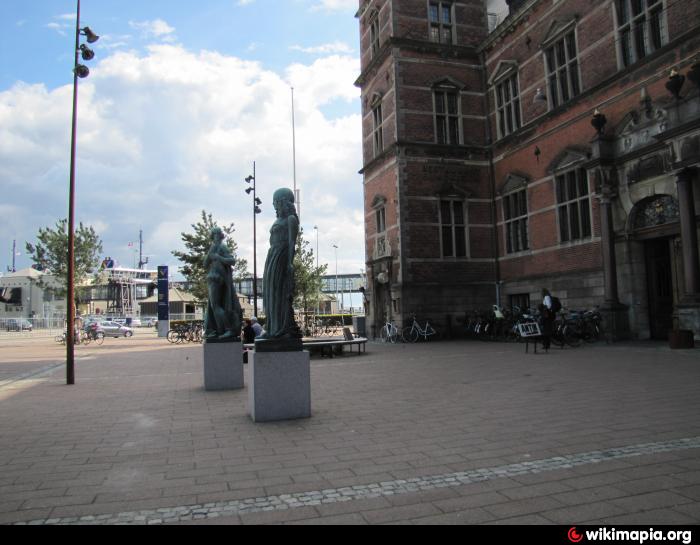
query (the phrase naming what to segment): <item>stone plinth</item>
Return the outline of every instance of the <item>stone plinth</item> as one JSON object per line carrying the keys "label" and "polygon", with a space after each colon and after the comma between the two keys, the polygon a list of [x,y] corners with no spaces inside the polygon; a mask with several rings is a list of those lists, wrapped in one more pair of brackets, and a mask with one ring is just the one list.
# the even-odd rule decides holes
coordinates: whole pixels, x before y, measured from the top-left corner
{"label": "stone plinth", "polygon": [[310,356],[308,351],[300,352],[249,352],[248,411],[254,422],[269,422],[307,418],[311,417]]}
{"label": "stone plinth", "polygon": [[697,295],[693,296],[685,296],[678,304],[676,308],[679,329],[692,331],[694,336],[695,340],[700,340],[700,296]]}
{"label": "stone plinth", "polygon": [[210,391],[236,390],[244,388],[243,358],[241,342],[235,342],[233,343],[205,343],[203,347],[204,351],[204,380],[205,390]]}

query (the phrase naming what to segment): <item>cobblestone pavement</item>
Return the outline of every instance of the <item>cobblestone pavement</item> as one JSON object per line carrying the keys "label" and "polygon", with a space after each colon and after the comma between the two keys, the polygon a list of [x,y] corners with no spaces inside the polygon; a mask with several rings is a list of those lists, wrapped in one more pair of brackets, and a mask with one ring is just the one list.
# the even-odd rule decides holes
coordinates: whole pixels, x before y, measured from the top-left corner
{"label": "cobblestone pavement", "polygon": [[153,524],[170,523],[263,524],[514,523],[537,524],[697,524],[700,514],[700,350],[672,351],[660,344],[601,345],[526,355],[523,346],[460,341],[418,345],[368,344],[366,355],[312,360],[312,419],[269,424],[253,424],[246,412],[247,391],[207,393],[202,389],[202,346],[174,347],[154,338],[79,351],[75,386],[66,387],[60,354],[30,358],[39,345],[0,352],[0,524]]}

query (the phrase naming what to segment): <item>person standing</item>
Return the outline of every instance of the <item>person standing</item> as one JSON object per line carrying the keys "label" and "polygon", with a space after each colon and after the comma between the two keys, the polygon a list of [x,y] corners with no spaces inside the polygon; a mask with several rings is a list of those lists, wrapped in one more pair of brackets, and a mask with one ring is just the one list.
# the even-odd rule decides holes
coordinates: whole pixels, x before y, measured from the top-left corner
{"label": "person standing", "polygon": [[540,308],[542,327],[543,347],[547,352],[551,345],[551,337],[553,333],[553,327],[555,318],[555,314],[553,311],[553,299],[548,289],[542,288],[542,294],[543,300]]}

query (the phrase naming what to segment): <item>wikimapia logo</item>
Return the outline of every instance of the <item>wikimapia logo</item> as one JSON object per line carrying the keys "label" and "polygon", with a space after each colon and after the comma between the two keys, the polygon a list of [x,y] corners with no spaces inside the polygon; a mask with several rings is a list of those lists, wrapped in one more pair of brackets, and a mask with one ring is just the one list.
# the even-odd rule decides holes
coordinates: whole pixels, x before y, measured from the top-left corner
{"label": "wikimapia logo", "polygon": [[648,530],[621,530],[602,528],[592,531],[578,532],[575,526],[569,529],[567,536],[570,542],[575,543],[579,543],[583,541],[585,536],[586,541],[612,541],[631,542],[643,544],[649,541],[679,541],[686,545],[692,544],[692,531],[688,530],[680,531],[669,530],[671,531],[654,530],[652,527]]}

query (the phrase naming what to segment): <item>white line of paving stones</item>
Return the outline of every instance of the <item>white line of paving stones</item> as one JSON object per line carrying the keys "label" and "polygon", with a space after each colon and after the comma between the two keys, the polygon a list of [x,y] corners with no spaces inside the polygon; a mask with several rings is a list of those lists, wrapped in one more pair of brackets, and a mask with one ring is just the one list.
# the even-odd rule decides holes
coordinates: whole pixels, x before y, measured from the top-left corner
{"label": "white line of paving stones", "polygon": [[490,480],[544,472],[621,459],[687,449],[700,448],[700,436],[663,442],[650,443],[570,455],[493,467],[439,475],[405,479],[339,488],[203,504],[90,516],[42,519],[15,523],[19,525],[124,525],[130,524],[148,525],[212,519],[261,512],[277,511],[357,500],[361,500],[427,491],[448,487],[455,487]]}

